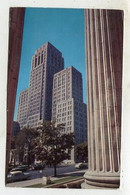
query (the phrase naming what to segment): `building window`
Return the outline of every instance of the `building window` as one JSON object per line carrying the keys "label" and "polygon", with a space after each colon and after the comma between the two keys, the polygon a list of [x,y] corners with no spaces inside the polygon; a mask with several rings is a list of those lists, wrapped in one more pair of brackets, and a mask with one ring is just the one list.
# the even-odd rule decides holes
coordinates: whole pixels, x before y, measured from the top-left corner
{"label": "building window", "polygon": [[41,59],[41,64],[43,61],[43,54],[42,52]]}
{"label": "building window", "polygon": [[38,56],[38,66],[40,63],[40,56]]}
{"label": "building window", "polygon": [[37,65],[37,57],[35,57],[35,68]]}
{"label": "building window", "polygon": [[57,86],[57,79],[55,79],[54,82],[54,88],[58,87]]}
{"label": "building window", "polygon": [[61,79],[62,78],[58,77],[58,87],[61,86]]}

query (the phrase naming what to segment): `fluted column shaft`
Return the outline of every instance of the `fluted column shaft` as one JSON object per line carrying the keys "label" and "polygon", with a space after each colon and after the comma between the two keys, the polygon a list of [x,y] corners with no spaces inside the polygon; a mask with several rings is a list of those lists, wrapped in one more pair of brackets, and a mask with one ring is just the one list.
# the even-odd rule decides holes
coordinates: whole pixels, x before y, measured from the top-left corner
{"label": "fluted column shaft", "polygon": [[[101,186],[108,187],[117,187],[119,184],[120,162],[121,124],[121,106],[122,84],[122,56],[123,34],[123,16],[121,11],[103,10],[85,10],[85,19],[86,41],[87,72],[87,78],[88,116],[88,159],[89,171],[85,174],[86,179],[86,182],[92,185],[91,176],[97,178],[94,184],[98,183],[98,176],[104,177],[106,181],[105,184],[101,184]],[[109,186],[109,182],[114,184],[110,185]],[[110,182],[111,179],[114,182]]]}

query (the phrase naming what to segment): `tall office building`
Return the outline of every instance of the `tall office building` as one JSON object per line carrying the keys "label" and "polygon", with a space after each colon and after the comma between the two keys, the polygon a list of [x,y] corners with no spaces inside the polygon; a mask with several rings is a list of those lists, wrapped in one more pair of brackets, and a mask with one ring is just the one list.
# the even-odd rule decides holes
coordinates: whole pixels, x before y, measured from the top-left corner
{"label": "tall office building", "polygon": [[[27,118],[26,125],[29,125],[30,127],[34,127],[38,125],[39,123],[44,121],[51,120],[52,99],[53,76],[56,72],[61,71],[64,67],[64,60],[62,56],[62,53],[51,44],[48,41],[47,43],[37,50],[36,50],[34,55],[32,58],[32,65],[31,70],[30,81],[28,91],[28,103]],[[19,118],[19,123],[21,119]]]}
{"label": "tall office building", "polygon": [[[62,133],[68,133],[73,132],[75,136],[75,143],[78,144],[83,142],[86,141],[87,137],[87,128],[86,130],[87,125],[86,106],[87,105],[83,103],[83,97],[82,80],[82,76],[80,72],[71,66],[71,67],[65,69],[59,72],[54,75],[53,84],[53,88],[52,109],[52,120],[56,119],[56,124],[63,123],[65,124],[65,128]],[[74,162],[75,160],[74,150],[72,150],[71,153],[71,161]]]}

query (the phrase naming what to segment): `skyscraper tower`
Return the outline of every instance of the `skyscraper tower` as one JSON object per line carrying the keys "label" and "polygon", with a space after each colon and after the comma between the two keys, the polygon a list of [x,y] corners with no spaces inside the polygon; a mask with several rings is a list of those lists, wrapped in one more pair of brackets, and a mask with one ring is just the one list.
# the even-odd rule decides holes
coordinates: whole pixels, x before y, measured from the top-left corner
{"label": "skyscraper tower", "polygon": [[62,56],[62,53],[51,44],[48,41],[47,43],[37,50],[36,50],[34,55],[32,58],[32,65],[31,70],[30,81],[28,91],[28,105],[27,116],[27,120],[25,125],[29,125],[30,127],[34,127],[38,125],[39,122],[48,121],[46,120],[51,120],[52,99],[53,76],[55,73],[63,69],[64,67],[64,60]]}
{"label": "skyscraper tower", "polygon": [[[54,75],[53,84],[53,88],[52,109],[52,120],[56,119],[56,123],[58,124],[62,123],[65,124],[65,128],[62,133],[74,133],[75,137],[75,144],[79,144],[85,142],[87,138],[87,119],[86,108],[86,104],[83,103],[83,97],[82,78],[82,74],[77,70],[73,67],[72,66],[70,67],[65,69],[59,72]],[[76,160],[74,150],[71,150],[70,157],[70,159],[72,163]]]}

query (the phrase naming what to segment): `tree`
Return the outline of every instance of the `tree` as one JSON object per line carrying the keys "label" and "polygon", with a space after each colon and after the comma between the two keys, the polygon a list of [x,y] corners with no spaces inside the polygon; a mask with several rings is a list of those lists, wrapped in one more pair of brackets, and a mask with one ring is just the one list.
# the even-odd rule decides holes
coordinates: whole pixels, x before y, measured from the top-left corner
{"label": "tree", "polygon": [[69,158],[68,150],[72,149],[72,148],[74,144],[74,137],[73,133],[65,134],[64,131],[65,126],[62,124],[60,124],[56,125],[55,121],[51,121],[53,122],[44,122],[38,129],[39,135],[38,137],[34,139],[33,144],[35,145],[34,150],[35,156],[37,160],[39,160],[43,161],[48,165],[53,165],[54,169],[54,176],[56,176],[57,175],[56,168],[59,163],[68,158]]}
{"label": "tree", "polygon": [[88,157],[88,143],[86,142],[79,144],[75,146],[75,151],[77,159],[83,161],[87,161]]}
{"label": "tree", "polygon": [[23,159],[25,151],[26,149],[27,155],[27,161],[28,167],[34,160],[34,155],[32,154],[33,144],[32,144],[34,137],[35,139],[38,135],[38,133],[35,129],[27,127],[24,127],[18,134],[16,137],[16,141],[15,142],[16,148],[18,152],[19,156],[19,161],[23,163]]}
{"label": "tree", "polygon": [[11,147],[10,154],[11,158],[10,161],[10,165],[13,165],[15,167],[16,164],[17,152],[15,144],[15,137],[12,137],[11,142]]}

